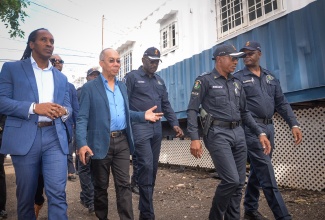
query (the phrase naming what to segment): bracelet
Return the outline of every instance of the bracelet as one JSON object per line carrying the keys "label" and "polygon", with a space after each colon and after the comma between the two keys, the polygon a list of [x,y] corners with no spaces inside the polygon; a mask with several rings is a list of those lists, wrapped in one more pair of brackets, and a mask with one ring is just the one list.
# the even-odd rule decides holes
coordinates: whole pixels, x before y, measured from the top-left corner
{"label": "bracelet", "polygon": [[302,128],[297,125],[295,125],[291,127],[294,128],[298,128],[300,131],[301,129]]}
{"label": "bracelet", "polygon": [[33,103],[33,113],[35,113],[36,105],[36,103]]}
{"label": "bracelet", "polygon": [[265,134],[264,132],[260,134],[259,137],[263,135],[263,136],[267,136],[266,133]]}

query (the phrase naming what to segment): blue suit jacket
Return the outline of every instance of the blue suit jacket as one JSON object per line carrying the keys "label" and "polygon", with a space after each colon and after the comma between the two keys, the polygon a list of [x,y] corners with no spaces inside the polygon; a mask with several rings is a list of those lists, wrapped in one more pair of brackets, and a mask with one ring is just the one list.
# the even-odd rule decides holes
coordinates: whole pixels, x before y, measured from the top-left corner
{"label": "blue suit jacket", "polygon": [[77,94],[77,92],[74,85],[70,83],[68,83],[69,85],[69,96],[72,109],[72,111],[70,114],[70,116],[65,123],[66,123],[68,130],[70,139],[69,142],[73,141],[72,140],[73,132],[73,127],[76,127],[76,122],[79,110],[79,104]]}
{"label": "blue suit jacket", "polygon": [[[110,118],[111,120],[109,104],[103,82],[101,77],[97,77],[97,78],[86,83],[82,88],[80,100],[80,107],[77,121],[76,136],[77,145],[78,149],[86,145],[90,147],[94,154],[93,159],[103,159],[107,155],[110,142]],[[118,84],[124,99],[127,127],[126,129],[131,155],[134,151],[134,145],[131,127],[131,121],[145,122],[144,112],[135,112],[129,110],[129,103],[125,84],[119,81]]]}
{"label": "blue suit jacket", "polygon": [[[39,99],[36,81],[30,58],[22,61],[12,62],[8,62],[3,65],[0,75],[0,113],[8,116],[5,125],[2,141],[1,153],[5,154],[20,155],[26,155],[29,151],[35,139],[37,130],[38,114],[33,114],[29,115],[29,108],[33,102],[38,103]],[[66,107],[71,114],[72,111],[69,99],[69,88],[67,78],[59,71],[55,68],[52,69],[54,82],[54,102]],[[66,154],[68,154],[68,144],[66,132],[61,118],[56,118],[55,123],[56,129],[62,150]]]}

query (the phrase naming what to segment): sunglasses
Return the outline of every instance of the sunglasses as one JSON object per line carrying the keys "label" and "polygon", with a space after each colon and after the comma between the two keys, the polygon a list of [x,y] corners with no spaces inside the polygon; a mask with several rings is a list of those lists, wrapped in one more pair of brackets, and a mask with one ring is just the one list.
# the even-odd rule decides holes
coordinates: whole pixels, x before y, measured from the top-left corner
{"label": "sunglasses", "polygon": [[53,65],[53,63],[58,63],[62,64],[65,62],[63,60],[55,59],[50,59],[50,61]]}
{"label": "sunglasses", "polygon": [[[109,60],[108,58],[108,62],[111,63],[115,63],[115,62],[119,64],[121,63],[121,60],[119,59],[110,58]],[[104,59],[102,60],[100,61],[102,61],[106,62],[105,61]]]}
{"label": "sunglasses", "polygon": [[114,63],[115,62],[119,64],[121,63],[121,60],[119,59],[110,58],[108,61],[110,63]]}

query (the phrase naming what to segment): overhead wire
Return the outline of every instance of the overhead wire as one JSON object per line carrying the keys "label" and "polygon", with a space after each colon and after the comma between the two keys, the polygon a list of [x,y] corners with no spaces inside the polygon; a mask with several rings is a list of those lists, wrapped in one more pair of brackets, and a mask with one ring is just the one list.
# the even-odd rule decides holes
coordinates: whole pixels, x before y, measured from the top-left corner
{"label": "overhead wire", "polygon": [[[91,24],[78,18],[68,15],[57,10],[52,9],[44,2],[41,4],[37,2],[35,0],[33,1],[28,1],[32,4],[36,6],[52,12],[57,14],[61,16],[63,16],[76,21],[86,23],[91,25],[91,27],[98,26],[96,27],[100,27],[97,25]],[[74,52],[81,53],[85,53],[93,55],[97,55],[97,53],[90,52],[77,50],[72,49],[63,47],[56,47],[56,49],[60,49]],[[73,54],[62,54],[60,55],[68,56],[81,57],[94,58],[96,57],[90,56],[85,56]],[[119,35],[124,35],[126,34],[121,28],[120,31],[122,32],[119,32],[107,30],[108,31],[112,34]],[[0,38],[6,39],[14,41],[24,43],[25,45],[26,41],[9,38],[4,37],[0,36]],[[34,8],[30,7],[29,9],[30,9],[38,13],[43,13],[43,11],[40,11]],[[22,51],[24,50],[14,49],[4,48],[0,48],[0,49],[4,49],[14,51]],[[75,2],[70,0],[66,0],[76,5],[79,5]],[[107,20],[110,23],[112,23],[105,18],[103,19]],[[102,29],[106,30],[105,27]],[[9,60],[7,59],[1,59],[4,60]]]}
{"label": "overhead wire", "polygon": [[[76,50],[63,47],[57,47],[57,46],[54,48],[65,50],[76,52],[82,53],[93,54],[97,55],[97,53],[84,51]],[[1,38],[14,41],[20,42],[26,44],[26,42],[21,40],[14,39],[6,37],[2,37],[0,34],[0,38]]]}

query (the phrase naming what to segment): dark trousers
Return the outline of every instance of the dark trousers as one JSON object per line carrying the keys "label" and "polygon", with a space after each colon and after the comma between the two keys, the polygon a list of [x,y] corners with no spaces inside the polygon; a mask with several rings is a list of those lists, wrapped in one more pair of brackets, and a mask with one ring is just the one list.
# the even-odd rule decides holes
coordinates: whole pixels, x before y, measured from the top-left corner
{"label": "dark trousers", "polygon": [[91,163],[89,163],[85,165],[79,160],[79,157],[77,157],[78,159],[78,170],[80,183],[81,189],[80,196],[80,200],[88,207],[93,204],[94,204],[94,189],[91,171],[90,164]]}
{"label": "dark trousers", "polygon": [[93,175],[94,193],[94,202],[95,212],[96,216],[100,219],[107,219],[108,215],[108,196],[107,189],[109,185],[110,168],[112,171],[116,193],[116,200],[118,213],[121,220],[134,219],[133,213],[132,202],[132,193],[130,185],[129,167],[130,161],[130,153],[129,146],[126,135],[123,134],[119,137],[115,138],[111,138],[108,153],[104,159],[91,159],[91,170]]}
{"label": "dark trousers", "polygon": [[134,153],[132,156],[132,163],[133,169],[133,173],[131,177],[131,186],[139,185],[138,184],[138,166],[136,154]]}
{"label": "dark trousers", "polygon": [[0,154],[0,211],[6,209],[6,182],[4,166],[4,160],[5,156],[4,154]]}
{"label": "dark trousers", "polygon": [[42,205],[43,204],[45,200],[43,195],[44,187],[44,182],[43,175],[41,174],[39,174],[38,179],[38,184],[35,196],[35,201],[34,203],[38,205]]}
{"label": "dark trousers", "polygon": [[[260,186],[262,189],[269,206],[271,209],[276,220],[281,219],[287,220],[292,218],[289,213],[279,190],[276,181],[274,171],[271,160],[271,155],[264,155],[263,150],[258,138],[247,128],[245,128],[246,139],[248,148],[248,154],[250,161],[250,173],[246,189],[245,196],[244,205],[245,211],[253,211],[258,210],[258,203],[260,194],[259,192]],[[274,146],[274,128],[272,124],[269,125],[259,124],[263,130],[267,135],[271,143],[272,147]]]}
{"label": "dark trousers", "polygon": [[155,183],[161,146],[162,137],[162,133],[161,122],[155,123],[137,123],[132,125],[134,137],[135,145],[135,149],[136,158],[138,166],[138,178],[139,192],[140,196],[139,201],[140,219],[154,219],[153,194]]}
{"label": "dark trousers", "polygon": [[217,186],[210,211],[209,218],[211,220],[229,220],[240,219],[240,203],[242,195],[242,191],[245,181],[246,157],[247,157],[245,137],[243,128],[240,126],[234,129],[222,128],[217,126],[213,126],[209,130],[208,136],[204,138],[204,143],[210,154],[217,172],[221,180],[220,184]]}
{"label": "dark trousers", "polygon": [[71,141],[68,146],[69,146],[69,153],[67,157],[68,173],[69,174],[74,174],[76,172],[73,161],[73,153],[77,152],[76,151],[74,143],[74,136],[73,136]]}

